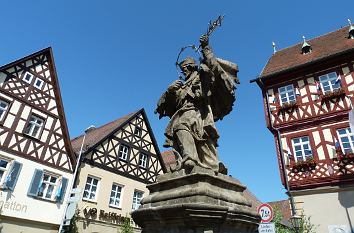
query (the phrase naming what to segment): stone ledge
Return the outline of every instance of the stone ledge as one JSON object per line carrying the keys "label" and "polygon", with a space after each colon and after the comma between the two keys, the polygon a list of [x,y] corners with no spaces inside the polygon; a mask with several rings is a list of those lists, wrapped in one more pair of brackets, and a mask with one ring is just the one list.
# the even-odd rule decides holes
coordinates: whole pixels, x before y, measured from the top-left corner
{"label": "stone ledge", "polygon": [[256,232],[260,221],[260,217],[251,207],[251,203],[242,195],[246,187],[236,182],[233,178],[220,174],[216,174],[205,171],[194,172],[187,174],[182,170],[177,172],[165,174],[159,177],[158,182],[147,186],[150,191],[150,195],[142,200],[140,208],[132,213],[132,217],[137,224],[142,227],[144,233],[202,233],[206,232],[219,233],[250,232]]}

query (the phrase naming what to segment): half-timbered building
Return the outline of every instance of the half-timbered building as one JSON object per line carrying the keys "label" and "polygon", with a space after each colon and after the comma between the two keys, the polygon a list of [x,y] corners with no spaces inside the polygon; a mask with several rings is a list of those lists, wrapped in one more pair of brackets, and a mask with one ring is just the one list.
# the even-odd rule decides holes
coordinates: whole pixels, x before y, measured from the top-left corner
{"label": "half-timbered building", "polygon": [[353,108],[352,104],[354,100],[354,26],[346,27],[304,42],[276,52],[271,57],[256,82],[262,90],[264,102],[264,109],[267,126],[274,136],[281,174],[286,174],[280,178],[285,186],[287,178],[289,185],[289,191],[294,198],[296,207],[299,211],[311,217],[313,224],[318,225],[317,232],[327,232],[336,228],[342,228],[349,232],[354,221],[354,143],[353,130],[349,123],[349,116]]}
{"label": "half-timbered building", "polygon": [[21,232],[32,233],[57,232],[66,206],[62,203],[68,194],[67,189],[71,185],[75,160],[71,147],[60,91],[51,47],[43,50],[4,66],[0,67],[0,190],[1,222],[2,232]]}
{"label": "half-timbered building", "polygon": [[95,232],[116,233],[118,228],[122,222],[124,217],[130,218],[130,212],[138,208],[140,204],[140,200],[149,194],[146,185],[155,181],[157,176],[166,171],[155,139],[144,109],[142,109],[97,128],[91,128],[82,135],[72,140],[72,146],[78,157],[82,147],[82,161],[76,183],[82,191],[82,198],[78,204],[78,208],[80,211],[78,225],[80,232]]}

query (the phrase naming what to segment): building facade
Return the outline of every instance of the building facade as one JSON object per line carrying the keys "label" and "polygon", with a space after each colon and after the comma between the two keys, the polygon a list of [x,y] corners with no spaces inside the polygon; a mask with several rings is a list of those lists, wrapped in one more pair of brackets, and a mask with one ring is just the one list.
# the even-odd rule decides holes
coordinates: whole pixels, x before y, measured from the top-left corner
{"label": "building facade", "polygon": [[[313,39],[276,52],[271,57],[259,77],[255,80],[262,90],[266,123],[268,128],[274,136],[279,164],[282,182],[285,186],[288,180],[289,190],[294,199],[297,212],[311,217],[312,222],[317,228],[317,232],[353,232],[354,214],[354,145],[353,128],[350,127],[349,120],[353,110],[354,92],[354,26],[346,27]],[[345,231],[334,231],[340,229]]]}
{"label": "building facade", "polygon": [[68,194],[67,187],[70,187],[73,179],[73,168],[75,164],[66,122],[51,47],[43,50],[4,66],[0,68],[0,186],[1,226],[2,232],[18,233],[23,232],[29,233],[33,232],[40,233],[57,232],[63,216],[65,207],[63,203]]}
{"label": "building facade", "polygon": [[[138,208],[140,204],[141,199],[149,194],[146,185],[155,181],[157,176],[166,171],[157,145],[146,115],[144,109],[142,109],[100,127],[88,130],[85,134],[78,137],[72,140],[73,147],[77,155],[81,154],[79,149],[83,146],[82,161],[76,183],[78,188],[82,189],[82,197],[78,204],[78,208],[80,212],[79,217],[78,226],[80,232],[91,233],[97,232],[116,233],[124,218],[130,218],[130,212]],[[140,230],[133,224],[136,232]]]}

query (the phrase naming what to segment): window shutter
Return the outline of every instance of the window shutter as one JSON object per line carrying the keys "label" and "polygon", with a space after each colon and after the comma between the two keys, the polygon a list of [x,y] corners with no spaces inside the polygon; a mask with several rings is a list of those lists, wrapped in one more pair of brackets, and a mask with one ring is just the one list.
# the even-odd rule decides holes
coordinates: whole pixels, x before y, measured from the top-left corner
{"label": "window shutter", "polygon": [[27,195],[30,196],[37,196],[39,186],[42,180],[43,175],[43,171],[38,169],[35,169],[34,175],[33,175],[32,179]]}
{"label": "window shutter", "polygon": [[22,164],[18,162],[14,161],[11,169],[10,172],[6,178],[5,186],[12,191],[14,190],[16,183],[22,167]]}
{"label": "window shutter", "polygon": [[66,190],[68,183],[68,179],[63,177],[62,179],[61,188],[60,186],[61,191],[60,192],[60,196],[58,196],[57,201],[58,202],[63,203],[65,195]]}

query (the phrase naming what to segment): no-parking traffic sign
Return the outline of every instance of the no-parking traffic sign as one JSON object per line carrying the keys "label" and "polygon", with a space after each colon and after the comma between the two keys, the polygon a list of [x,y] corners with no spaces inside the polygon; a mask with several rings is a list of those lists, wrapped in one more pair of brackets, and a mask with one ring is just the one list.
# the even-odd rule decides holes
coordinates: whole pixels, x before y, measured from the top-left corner
{"label": "no-parking traffic sign", "polygon": [[272,221],[273,217],[273,211],[272,207],[268,204],[263,204],[258,207],[258,213],[261,217],[261,223],[270,223],[268,222]]}

